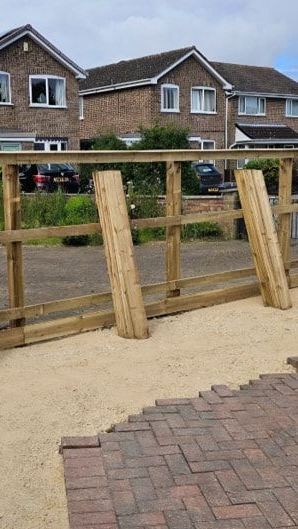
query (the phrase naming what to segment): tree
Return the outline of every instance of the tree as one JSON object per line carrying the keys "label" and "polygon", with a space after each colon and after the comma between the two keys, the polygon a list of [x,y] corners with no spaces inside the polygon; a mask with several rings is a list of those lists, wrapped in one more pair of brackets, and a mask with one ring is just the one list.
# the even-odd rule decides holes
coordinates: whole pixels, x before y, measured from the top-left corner
{"label": "tree", "polygon": [[[132,149],[139,150],[156,150],[163,149],[167,150],[174,149],[190,149],[191,147],[188,138],[188,130],[183,128],[172,125],[165,126],[155,125],[154,127],[141,130],[142,138],[139,142],[133,144]],[[131,169],[131,173],[130,178],[133,182],[136,189],[149,189],[158,187],[159,193],[165,193],[166,183],[166,164],[163,162],[149,162],[151,163],[135,164]],[[182,191],[186,194],[198,194],[199,190],[199,183],[195,172],[192,168],[190,162],[182,162]]]}
{"label": "tree", "polygon": [[251,160],[245,165],[245,169],[255,169],[263,171],[264,178],[268,193],[271,194],[276,193],[278,188],[279,166],[279,159],[257,159],[255,160]]}
{"label": "tree", "polygon": [[[101,171],[106,170],[119,170],[123,172],[125,164],[113,163],[107,164],[81,164],[80,168],[81,184],[81,188],[85,189],[89,179],[92,177],[92,173],[97,170]],[[92,146],[92,150],[126,150],[127,148],[126,144],[114,134],[110,133],[97,137],[93,142]]]}

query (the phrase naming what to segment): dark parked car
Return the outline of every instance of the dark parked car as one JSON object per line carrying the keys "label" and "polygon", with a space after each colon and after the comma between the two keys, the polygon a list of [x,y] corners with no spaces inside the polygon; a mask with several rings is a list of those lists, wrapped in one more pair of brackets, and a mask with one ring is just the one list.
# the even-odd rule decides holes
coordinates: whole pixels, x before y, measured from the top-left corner
{"label": "dark parked car", "polygon": [[26,165],[20,166],[19,178],[22,191],[27,192],[37,191],[52,192],[60,189],[67,193],[78,193],[80,188],[80,176],[72,165],[60,163],[62,164],[50,164]]}
{"label": "dark parked car", "polygon": [[197,174],[199,178],[199,189],[201,194],[213,194],[220,193],[223,182],[223,177],[221,173],[216,169],[214,165],[210,163],[206,163],[202,162],[198,163],[194,162],[192,165]]}

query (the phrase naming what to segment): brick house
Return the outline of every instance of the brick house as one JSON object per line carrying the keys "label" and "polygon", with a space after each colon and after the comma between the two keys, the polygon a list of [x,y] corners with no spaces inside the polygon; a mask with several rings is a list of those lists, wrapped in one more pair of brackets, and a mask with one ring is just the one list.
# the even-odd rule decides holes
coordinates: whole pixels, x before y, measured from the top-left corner
{"label": "brick house", "polygon": [[86,76],[84,70],[78,66],[50,43],[30,25],[26,25],[7,32],[0,35],[0,150],[18,150],[23,149],[54,150],[79,149],[79,107],[78,80]]}
{"label": "brick house", "polygon": [[189,128],[189,139],[194,147],[205,149],[219,148],[293,146],[298,144],[298,83],[271,68],[237,65],[209,61],[194,46],[145,57],[121,62],[88,70],[88,77],[80,82],[81,112],[80,117],[81,121],[80,136],[82,140],[89,140],[103,133],[114,132],[125,140],[130,145],[140,137],[139,130],[143,127],[150,127],[157,123],[164,125],[173,124]]}

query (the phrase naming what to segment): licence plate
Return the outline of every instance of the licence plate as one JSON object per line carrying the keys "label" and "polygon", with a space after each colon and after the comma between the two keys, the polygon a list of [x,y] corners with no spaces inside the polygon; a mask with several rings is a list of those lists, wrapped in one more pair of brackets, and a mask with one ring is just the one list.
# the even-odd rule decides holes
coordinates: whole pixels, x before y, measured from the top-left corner
{"label": "licence plate", "polygon": [[208,188],[208,192],[219,192],[219,188],[215,187],[210,187],[212,188]]}
{"label": "licence plate", "polygon": [[57,183],[64,183],[69,181],[69,178],[67,177],[54,177],[54,182]]}

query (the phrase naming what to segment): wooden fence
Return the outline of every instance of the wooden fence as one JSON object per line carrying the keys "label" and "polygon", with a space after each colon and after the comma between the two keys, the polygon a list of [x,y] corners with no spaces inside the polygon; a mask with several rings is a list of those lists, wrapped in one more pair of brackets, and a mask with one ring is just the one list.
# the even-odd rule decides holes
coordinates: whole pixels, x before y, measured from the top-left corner
{"label": "wooden fence", "polygon": [[[131,220],[131,227],[141,228],[166,226],[166,281],[142,286],[141,291],[143,296],[159,293],[163,295],[162,299],[144,304],[147,317],[159,316],[198,308],[253,296],[260,292],[259,281],[251,280],[256,274],[254,267],[240,269],[203,276],[181,278],[180,255],[180,244],[181,226],[188,224],[209,221],[235,220],[243,218],[243,209],[220,212],[181,214],[182,195],[181,190],[181,162],[198,160],[202,158],[202,150],[171,150],[169,151],[83,151],[43,152],[25,151],[0,153],[0,164],[3,170],[3,185],[5,220],[5,229],[0,234],[0,244],[6,245],[9,308],[0,310],[0,322],[9,322],[9,328],[0,331],[0,349],[32,343],[111,325],[115,323],[115,311],[98,310],[73,316],[56,318],[57,313],[95,307],[112,300],[112,292],[107,292],[30,305],[25,304],[22,252],[22,244],[29,240],[56,237],[74,236],[98,233],[102,229],[99,223],[31,229],[22,229],[21,224],[20,197],[18,178],[18,164],[51,163],[67,162],[79,164],[89,163],[154,162],[166,162],[167,169],[166,217]],[[298,157],[298,149],[266,149],[246,150],[220,150],[208,151],[208,157],[215,160],[228,160],[266,158],[280,159],[279,203],[271,208],[274,215],[279,217],[278,232],[282,256],[290,287],[298,287],[298,260],[291,262],[290,247],[291,213],[298,212],[298,204],[292,204],[291,195],[292,165],[294,157]],[[203,285],[213,285],[213,290],[182,295],[181,290],[197,287]],[[55,313],[55,319],[26,324],[26,319],[33,319],[51,315]],[[230,280],[239,280],[238,284],[231,286],[223,286]],[[215,283],[221,287],[214,290]]]}

